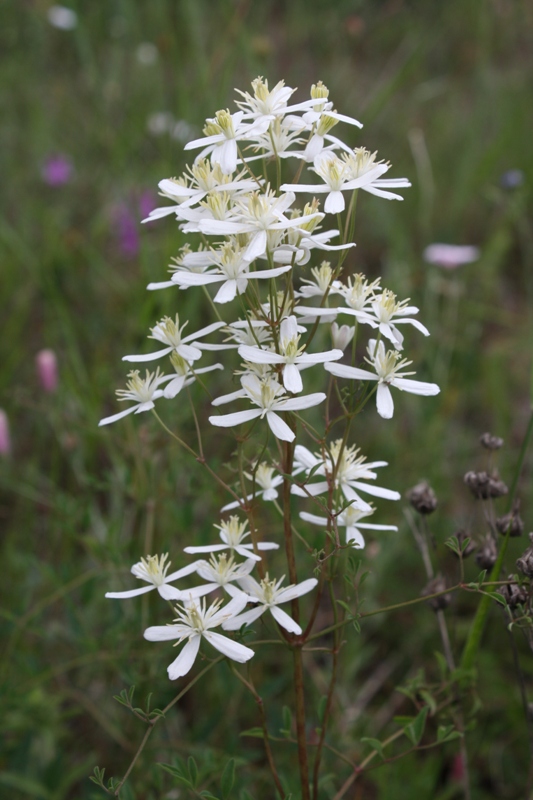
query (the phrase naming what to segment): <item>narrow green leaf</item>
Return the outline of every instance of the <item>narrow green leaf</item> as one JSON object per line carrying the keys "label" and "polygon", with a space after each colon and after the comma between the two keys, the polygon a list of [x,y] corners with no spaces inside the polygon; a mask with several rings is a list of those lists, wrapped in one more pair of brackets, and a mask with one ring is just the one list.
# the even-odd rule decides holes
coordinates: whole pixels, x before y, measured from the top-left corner
{"label": "narrow green leaf", "polygon": [[369,744],[372,749],[376,751],[383,761],[385,758],[383,751],[383,747],[382,743],[378,740],[374,738],[370,737],[361,737],[361,742]]}
{"label": "narrow green leaf", "polygon": [[414,720],[403,729],[406,735],[414,745],[418,745],[423,735],[427,717],[429,710],[429,706],[424,706]]}
{"label": "narrow green leaf", "polygon": [[222,774],[221,779],[221,789],[223,800],[227,800],[233,787],[235,776],[235,759],[230,759],[226,765]]}
{"label": "narrow green leaf", "polygon": [[241,732],[239,736],[246,736],[258,738],[263,738],[263,729],[258,727],[255,727]]}
{"label": "narrow green leaf", "polygon": [[197,783],[198,777],[198,770],[197,765],[195,759],[191,756],[189,756],[187,764],[188,766],[188,770],[190,781],[195,788]]}

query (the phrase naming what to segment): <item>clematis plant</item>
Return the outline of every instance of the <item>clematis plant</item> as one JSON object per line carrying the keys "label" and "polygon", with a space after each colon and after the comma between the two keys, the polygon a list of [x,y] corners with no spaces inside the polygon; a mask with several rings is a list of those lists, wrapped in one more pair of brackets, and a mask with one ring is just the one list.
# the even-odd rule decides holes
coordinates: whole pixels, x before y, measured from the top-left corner
{"label": "clematis plant", "polygon": [[[391,387],[416,395],[436,395],[440,388],[431,382],[413,380],[400,353],[410,336],[430,334],[407,301],[355,270],[351,255],[359,189],[384,201],[403,199],[396,191],[411,186],[407,178],[389,177],[392,166],[355,142],[361,122],[336,110],[323,83],[312,85],[309,97],[294,101],[295,90],[280,82],[272,89],[259,77],[250,92],[240,91],[236,111],[220,110],[207,120],[202,136],[185,144],[185,151],[200,152],[180,178],[164,178],[159,184],[163,205],[149,213],[148,221],[161,220],[191,237],[171,266],[169,279],[149,283],[148,290],[174,290],[176,314],[154,323],[150,335],[163,349],[124,356],[129,363],[168,359],[167,366],[143,378],[133,371],[126,391],[118,391],[119,398],[135,404],[100,421],[105,426],[130,413],[150,411],[189,457],[202,464],[214,481],[213,493],[203,499],[203,513],[219,521],[219,542],[208,543],[200,525],[177,533],[175,546],[183,551],[183,566],[168,575],[167,555],[143,557],[131,570],[147,586],[106,593],[108,598],[129,598],[156,589],[163,599],[181,601],[166,624],[147,627],[144,637],[151,641],[184,645],[167,670],[171,681],[189,674],[205,642],[222,654],[203,671],[229,658],[234,674],[257,698],[252,679],[262,680],[262,642],[277,644],[283,668],[292,669],[296,730],[295,780],[280,777],[265,716],[261,722],[268,765],[279,797],[298,796],[305,800],[318,795],[323,747],[331,716],[331,701],[318,724],[318,746],[311,751],[307,726],[313,722],[305,699],[309,688],[302,651],[311,637],[323,636],[335,665],[329,691],[333,696],[338,657],[352,614],[346,602],[342,580],[350,554],[365,547],[362,531],[384,537],[397,530],[398,513],[373,506],[360,495],[397,502],[401,487],[376,486],[377,471],[388,463],[361,455],[354,434],[360,413],[373,414],[368,399],[376,391],[378,415],[389,421],[394,416]],[[177,429],[173,408],[189,401],[195,425],[188,429]],[[201,327],[184,319],[190,292],[199,292]],[[333,607],[335,622],[324,627],[319,609]],[[224,467],[210,465],[210,455],[223,453]],[[188,556],[210,554],[210,560],[187,561]],[[200,597],[216,595],[210,607]],[[228,377],[220,395],[221,371]],[[292,666],[286,666],[284,652],[290,653]],[[248,662],[245,676],[238,665]],[[220,413],[230,403],[231,413]]]}

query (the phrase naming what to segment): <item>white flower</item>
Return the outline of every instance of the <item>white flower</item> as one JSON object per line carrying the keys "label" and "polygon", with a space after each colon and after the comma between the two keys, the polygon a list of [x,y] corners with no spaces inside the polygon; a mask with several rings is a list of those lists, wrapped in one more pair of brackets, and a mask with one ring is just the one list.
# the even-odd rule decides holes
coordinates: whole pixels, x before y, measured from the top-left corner
{"label": "white flower", "polygon": [[218,369],[223,370],[223,364],[217,363],[213,365],[201,368],[194,368],[176,352],[170,353],[170,360],[175,371],[175,375],[165,376],[169,381],[166,386],[163,393],[164,397],[168,399],[173,399],[183,388],[192,384],[196,379],[197,375],[209,372]]}
{"label": "white flower", "polygon": [[[119,592],[107,592],[105,598],[122,599],[133,597],[157,589],[160,595],[166,599],[169,597],[165,590],[168,584],[196,571],[196,565],[192,564],[185,567],[168,575],[167,573],[171,562],[167,562],[168,556],[168,552],[159,556],[153,556],[149,555],[138,562],[131,567],[132,574],[137,578],[148,583],[149,585],[130,590]],[[174,589],[175,592],[179,591]]]}
{"label": "white flower", "polygon": [[264,132],[268,127],[269,119],[261,120],[248,124],[243,121],[244,112],[240,111],[230,115],[229,110],[218,110],[213,118],[206,119],[206,124],[203,130],[205,137],[191,141],[185,145],[185,150],[196,149],[200,147],[204,147],[199,156],[199,160],[210,153],[212,164],[220,164],[223,173],[229,175],[235,171],[237,165],[238,155],[237,141],[249,138]]}
{"label": "white flower", "polygon": [[268,572],[266,577],[259,583],[249,575],[238,582],[248,595],[249,601],[260,604],[252,609],[230,619],[222,624],[225,630],[238,630],[241,626],[250,624],[260,617],[268,609],[278,624],[290,633],[300,635],[302,631],[301,627],[285,612],[280,609],[278,605],[288,602],[309,592],[317,585],[318,581],[314,578],[308,579],[298,584],[280,588],[285,576],[278,581],[269,579]]}
{"label": "white flower", "polygon": [[176,645],[188,640],[179,655],[169,666],[167,670],[170,679],[174,680],[187,674],[192,667],[199,650],[201,639],[205,638],[211,645],[225,656],[239,663],[247,662],[254,654],[253,650],[220,634],[212,632],[212,628],[218,627],[240,612],[246,603],[246,595],[233,598],[226,606],[221,608],[221,600],[216,601],[206,609],[205,600],[200,604],[189,602],[175,609],[178,615],[176,624],[149,627],[143,634],[148,641],[166,641],[177,639]]}
{"label": "white flower", "polygon": [[249,558],[243,563],[236,563],[232,554],[223,553],[218,556],[211,556],[210,561],[200,560],[189,566],[191,571],[196,571],[199,576],[209,582],[189,589],[180,591],[166,586],[164,595],[166,599],[192,600],[210,593],[220,588],[224,589],[233,597],[241,595],[242,591],[231,583],[248,575],[256,564],[254,558]]}
{"label": "white flower", "polygon": [[[365,545],[365,541],[360,529],[381,530],[399,530],[396,526],[365,523],[358,522],[373,513],[375,509],[371,507],[361,508],[354,504],[352,504],[336,515],[336,525],[346,528],[346,543],[351,545],[357,549],[362,549]],[[327,517],[322,517],[306,512],[300,512],[300,516],[303,520],[318,525],[327,526],[328,522]]]}
{"label": "white flower", "polygon": [[257,122],[270,121],[288,112],[309,108],[309,101],[289,106],[287,104],[291,96],[296,90],[285,86],[283,81],[279,81],[272,90],[268,90],[268,80],[259,77],[251,82],[254,93],[253,97],[247,92],[235,89],[245,100],[236,101],[236,105],[245,112],[244,119],[252,119]]}
{"label": "white flower", "polygon": [[231,427],[253,419],[266,417],[269,426],[273,434],[279,439],[290,442],[294,440],[295,434],[277,412],[302,410],[317,405],[326,398],[326,393],[315,393],[297,398],[289,398],[285,396],[283,387],[272,378],[261,380],[254,375],[244,375],[241,379],[242,391],[233,393],[213,401],[213,405],[218,405],[224,402],[242,397],[250,400],[260,408],[225,415],[208,417],[211,424],[221,427]]}
{"label": "white flower", "polygon": [[[209,235],[233,235],[246,233],[250,235],[250,239],[243,256],[249,263],[262,256],[266,253],[268,242],[268,233],[284,231],[301,226],[302,221],[298,218],[289,220],[285,215],[285,211],[291,206],[295,198],[294,193],[287,193],[277,197],[273,191],[267,189],[265,193],[255,192],[245,197],[237,199],[230,218],[222,220],[202,220],[198,225],[200,232]],[[323,214],[315,211],[313,218],[323,218]]]}
{"label": "white flower", "polygon": [[299,338],[298,327],[295,316],[291,315],[282,320],[279,333],[279,353],[255,347],[243,346],[239,347],[239,353],[246,361],[263,364],[283,364],[283,383],[286,390],[295,394],[303,391],[303,385],[299,370],[306,367],[342,358],[342,350],[332,350],[320,353],[304,353],[304,347],[299,347]]}
{"label": "white flower", "polygon": [[173,273],[172,281],[182,287],[205,285],[223,283],[214,298],[214,302],[225,303],[234,299],[237,294],[245,294],[249,279],[267,279],[279,276],[292,268],[290,264],[272,269],[250,272],[250,263],[244,259],[244,250],[228,241],[219,251],[215,251],[213,262],[217,269],[208,272],[196,273],[181,271]]}
{"label": "white flower", "polygon": [[371,154],[364,148],[358,148],[349,154],[343,154],[340,158],[335,154],[329,151],[319,154],[314,160],[314,170],[325,183],[321,185],[285,184],[281,186],[281,191],[324,193],[328,193],[323,209],[327,213],[341,213],[345,207],[345,203],[342,191],[361,189],[388,199],[404,199],[399,195],[382,190],[385,188],[410,186],[410,182],[405,179],[378,180],[391,166],[383,162],[375,162],[375,153]]}
{"label": "white flower", "polygon": [[187,361],[192,362],[200,358],[202,354],[201,349],[206,347],[196,340],[222,327],[226,324],[221,321],[213,323],[192,334],[183,337],[182,333],[188,322],[185,322],[180,328],[178,314],[176,314],[175,322],[169,317],[164,317],[152,330],[152,335],[148,337],[167,345],[164,349],[156,352],[142,355],[130,355],[122,357],[124,361],[135,362],[141,362],[152,361],[175,352]]}
{"label": "white flower", "polygon": [[244,177],[244,171],[240,172],[232,181],[230,176],[223,173],[218,163],[213,168],[207,159],[200,159],[191,167],[187,167],[191,175],[184,174],[182,178],[165,179],[159,182],[160,195],[172,200],[178,205],[157,208],[151,211],[149,215],[143,222],[147,222],[155,220],[173,213],[178,214],[182,210],[198,203],[205,198],[208,193],[219,192],[231,193],[252,191],[257,188],[257,181]]}
{"label": "white flower", "polygon": [[315,267],[310,270],[315,280],[302,279],[302,283],[306,284],[295,294],[299,297],[308,298],[315,296],[322,298],[328,291],[328,296],[338,293],[342,286],[341,282],[333,279],[333,270],[329,261],[323,261],[319,267]]}
{"label": "white flower", "polygon": [[[260,561],[261,557],[253,553],[254,547],[252,543],[243,543],[246,538],[250,536],[250,532],[246,530],[247,522],[240,522],[238,516],[234,515],[227,521],[221,521],[221,525],[214,525],[220,532],[220,538],[224,544],[216,544],[201,546],[190,546],[185,548],[184,552],[191,554],[214,552],[226,550],[234,551],[246,559],[251,559],[255,561]],[[257,542],[257,549],[262,551],[280,548],[278,544],[270,542]]]}
{"label": "white flower", "polygon": [[163,395],[163,391],[157,387],[167,378],[157,369],[155,373],[149,373],[147,370],[145,379],[140,378],[138,369],[127,374],[130,379],[126,384],[127,390],[116,390],[119,401],[133,400],[136,404],[123,411],[99,421],[99,426],[107,425],[114,422],[131,413],[139,413],[150,410],[154,407],[154,400],[159,398]]}
{"label": "white flower", "polygon": [[355,316],[359,322],[367,324],[374,328],[378,328],[380,333],[392,342],[397,349],[402,349],[403,341],[403,336],[397,328],[396,324],[411,324],[425,335],[429,337],[429,332],[423,324],[409,316],[418,313],[419,309],[413,306],[407,306],[408,300],[398,302],[395,294],[386,288],[382,293],[373,297],[367,310],[350,308],[337,308],[337,312]]}
{"label": "white flower", "polygon": [[[270,466],[267,463],[263,462],[256,467],[255,480],[256,490],[239,501],[232,502],[224,506],[221,510],[222,512],[236,508],[243,505],[256,497],[260,497],[266,501],[274,501],[278,496],[277,487],[283,483],[283,476],[278,474],[274,476],[274,468]],[[253,480],[253,476],[245,473],[246,477],[250,480]]]}
{"label": "white flower", "polygon": [[465,264],[471,263],[479,259],[480,255],[480,250],[475,246],[464,245],[464,246],[449,244],[436,243],[426,247],[423,253],[423,257],[426,262],[439,266],[443,268],[452,270]]}
{"label": "white flower", "polygon": [[344,441],[340,439],[330,445],[330,453],[323,458],[321,454],[314,456],[301,445],[295,447],[296,474],[300,473],[302,464],[311,464],[305,469],[309,472],[311,468],[320,465],[312,474],[326,476],[329,480],[305,484],[305,489],[293,483],[291,492],[300,496],[315,496],[328,491],[332,475],[335,474],[334,487],[341,490],[345,498],[351,502],[356,501],[360,508],[371,509],[370,505],[362,499],[356,490],[363,492],[369,495],[391,500],[399,500],[401,496],[398,492],[363,482],[376,479],[375,469],[387,465],[385,461],[366,462],[366,457],[359,455],[360,450],[354,446],[346,446],[341,450]]}
{"label": "white flower", "polygon": [[381,417],[388,419],[393,418],[394,406],[389,386],[393,386],[403,391],[419,395],[429,396],[439,394],[440,388],[435,384],[413,380],[405,377],[416,373],[399,371],[413,362],[405,360],[400,360],[400,355],[395,351],[386,351],[382,341],[370,340],[368,346],[369,358],[364,359],[375,369],[374,373],[362,369],[335,363],[326,364],[325,367],[328,371],[337,376],[352,379],[377,381],[377,410]]}

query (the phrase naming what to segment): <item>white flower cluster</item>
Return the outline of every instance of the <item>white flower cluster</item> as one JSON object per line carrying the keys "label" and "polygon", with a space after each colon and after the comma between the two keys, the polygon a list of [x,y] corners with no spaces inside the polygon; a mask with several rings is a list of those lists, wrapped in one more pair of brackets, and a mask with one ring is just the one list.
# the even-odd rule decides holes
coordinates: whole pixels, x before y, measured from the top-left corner
{"label": "white flower cluster", "polygon": [[[394,411],[391,387],[415,394],[433,395],[439,392],[437,385],[413,380],[405,369],[411,362],[401,358],[404,338],[398,327],[406,323],[428,336],[428,330],[414,317],[419,310],[361,274],[349,275],[343,266],[348,253],[357,193],[360,189],[385,199],[403,199],[394,190],[411,185],[407,179],[385,177],[391,166],[363,147],[352,148],[331,133],[338,124],[361,128],[361,122],[337,113],[322,82],[312,86],[309,99],[293,104],[294,90],[279,82],[272,90],[261,77],[252,82],[253,93],[239,92],[238,111],[221,110],[205,122],[204,136],[185,145],[185,150],[200,151],[183,176],[160,181],[160,194],[170,203],[151,212],[147,222],[173,215],[183,232],[198,236],[200,243],[196,251],[186,244],[172,265],[170,279],[147,286],[150,290],[169,288],[182,291],[201,286],[219,320],[190,333],[186,321],[165,317],[154,325],[149,336],[163,347],[151,353],[125,356],[126,362],[150,362],[169,356],[170,373],[131,371],[126,390],[118,391],[119,400],[134,401],[126,410],[100,420],[104,426],[128,414],[152,410],[159,399],[171,399],[207,372],[225,369],[222,363],[199,365],[208,352],[227,350],[239,388],[212,401],[214,409],[241,401],[245,407],[230,413],[214,413],[208,418],[212,426],[227,428],[252,422],[263,441],[270,431],[279,443],[293,443],[297,436],[298,413],[338,398],[345,416],[354,414],[355,404],[375,392],[378,413],[388,420]],[[251,649],[211,630],[219,626],[229,632],[255,620],[268,608],[279,625],[291,634],[301,634],[301,627],[277,606],[310,591],[318,582],[313,578],[285,588],[265,572],[260,584],[249,575],[263,551],[279,547],[271,542],[244,543],[247,525],[232,516],[220,525],[221,544],[185,548],[186,553],[221,552],[209,562],[200,561],[167,576],[166,556],[148,557],[132,567],[133,574],[150,584],[145,588],[107,596],[129,597],[156,587],[163,597],[183,602],[174,625],[148,628],[145,638],[189,640],[169,669],[171,679],[185,674],[191,667],[203,636],[225,655],[242,662],[254,655]],[[328,516],[300,512],[301,519],[333,530],[345,526],[347,545],[364,547],[361,529],[396,530],[395,526],[359,522],[375,510],[358,492],[388,499],[398,499],[400,494],[371,484],[383,462],[367,462],[345,438],[328,444],[325,436],[320,450],[314,454],[301,445],[295,447],[291,481],[293,494],[313,499],[328,492]],[[223,507],[223,512],[240,507],[245,513],[257,497],[277,504],[278,488],[285,480],[278,466],[258,459],[251,475],[244,472],[238,493],[246,496]],[[302,371],[322,364],[329,391],[305,393]],[[364,369],[356,362],[358,329],[365,326],[371,329]],[[184,592],[168,584],[193,572],[207,583]],[[220,599],[208,608],[199,598],[221,587],[232,597],[224,608]],[[336,253],[336,267],[326,260],[308,270],[307,265],[316,251]],[[317,349],[327,325],[333,349]],[[344,391],[332,392],[336,377],[351,381]],[[282,183],[282,170],[297,165],[290,183]],[[295,204],[301,192],[312,196],[303,208]],[[337,227],[329,228],[325,221],[334,213]],[[251,493],[245,494],[244,479],[251,480]],[[299,182],[306,169],[312,182]],[[325,194],[323,211],[316,197]],[[348,315],[350,324],[336,323]]]}

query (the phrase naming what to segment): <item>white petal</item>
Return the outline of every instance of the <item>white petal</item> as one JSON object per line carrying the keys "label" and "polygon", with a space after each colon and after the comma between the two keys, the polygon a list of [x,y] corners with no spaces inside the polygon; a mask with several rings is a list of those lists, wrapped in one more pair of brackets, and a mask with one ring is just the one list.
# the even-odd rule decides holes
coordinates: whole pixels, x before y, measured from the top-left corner
{"label": "white petal", "polygon": [[163,396],[167,399],[172,399],[177,396],[184,386],[185,384],[185,376],[177,376],[168,383],[163,392]]}
{"label": "white petal", "polygon": [[234,641],[220,634],[210,631],[206,631],[203,635],[217,650],[227,657],[240,663],[244,663],[253,657],[254,651],[240,643]]}
{"label": "white petal", "polygon": [[286,364],[283,371],[283,383],[285,388],[290,392],[296,394],[303,390],[303,385],[300,373],[296,365],[294,364]]}
{"label": "white petal", "polygon": [[247,410],[230,414],[218,416],[212,416],[208,418],[209,421],[212,425],[220,427],[231,427],[242,423],[247,422],[260,416],[262,412],[260,408],[256,410]]}
{"label": "white petal", "polygon": [[341,191],[331,191],[326,200],[324,206],[324,212],[332,214],[341,213],[345,208],[345,202],[344,197]]}
{"label": "white petal", "polygon": [[153,585],[144,586],[134,589],[121,592],[107,592],[105,595],[106,598],[117,599],[124,599],[147,593],[147,592],[152,590],[156,587],[152,584]]}
{"label": "white petal", "polygon": [[313,578],[305,580],[298,584],[281,590],[277,595],[277,603],[284,603],[301,596],[313,590],[318,583],[317,579]]}
{"label": "white petal", "polygon": [[273,411],[269,411],[266,415],[267,421],[272,432],[278,439],[285,441],[291,442],[295,439],[295,434],[279,415]]}
{"label": "white petal", "polygon": [[223,630],[239,630],[244,624],[249,625],[259,618],[266,610],[268,606],[261,605],[228,620],[222,624]]}
{"label": "white petal", "polygon": [[139,407],[136,405],[119,412],[116,414],[102,419],[98,424],[99,427],[112,423],[118,420],[135,411]]}
{"label": "white petal", "polygon": [[326,526],[328,521],[327,518],[321,517],[304,511],[299,514],[300,518],[311,523],[319,525]]}
{"label": "white petal", "polygon": [[237,281],[233,280],[227,280],[220,288],[214,298],[214,302],[221,303],[226,303],[232,301],[235,297],[237,293]]}
{"label": "white petal", "polygon": [[155,360],[169,354],[173,349],[171,346],[156,352],[143,355],[127,355],[122,358],[123,361],[132,362],[146,362]]}
{"label": "white petal", "polygon": [[265,230],[261,230],[256,232],[246,249],[243,258],[247,261],[251,262],[264,254],[267,246],[267,234]]}
{"label": "white petal", "polygon": [[276,606],[272,606],[270,609],[272,615],[279,625],[289,632],[299,635],[303,632],[299,624],[294,621],[286,612]]}
{"label": "white petal", "polygon": [[397,378],[393,380],[392,385],[401,390],[418,395],[429,396],[437,395],[440,391],[440,387],[433,383],[428,383],[409,379]]}
{"label": "white petal", "polygon": [[182,286],[198,286],[221,282],[225,280],[225,275],[218,273],[213,274],[209,273],[202,273],[190,272],[183,270],[174,273],[172,279],[172,283]]}
{"label": "white petal", "polygon": [[239,354],[245,361],[249,361],[253,363],[266,364],[277,364],[284,363],[285,359],[284,357],[274,352],[268,350],[264,350],[257,347],[246,345],[241,345],[238,349]]}
{"label": "white petal", "polygon": [[167,669],[168,675],[170,680],[174,680],[187,674],[192,667],[196,658],[200,646],[201,636],[197,634],[191,637],[180,653],[178,657],[171,663]]}
{"label": "white petal", "polygon": [[364,538],[358,529],[354,527],[347,527],[346,532],[346,543],[352,545],[356,549],[360,549],[364,548],[365,544]]}
{"label": "white petal", "polygon": [[313,393],[299,398],[291,398],[281,403],[278,410],[286,410],[288,411],[301,410],[312,407],[317,405],[327,398],[325,393]]}
{"label": "white petal", "polygon": [[401,497],[400,493],[395,491],[358,481],[351,481],[350,485],[372,496],[375,496],[391,500],[399,500]]}
{"label": "white petal", "polygon": [[165,626],[151,626],[144,631],[143,637],[149,641],[167,641],[180,638],[188,629],[182,625],[179,626],[175,625],[167,625]]}
{"label": "white petal", "polygon": [[204,553],[215,552],[223,550],[228,549],[228,544],[212,544],[214,545],[198,546],[189,546],[184,548],[184,552],[191,554],[198,553]]}
{"label": "white petal", "polygon": [[363,380],[378,380],[378,376],[375,374],[365,370],[334,362],[329,362],[324,365],[326,370],[336,376],[350,379]]}
{"label": "white petal", "polygon": [[377,411],[382,418],[389,419],[393,417],[394,405],[391,393],[388,385],[380,383],[377,388],[377,395],[376,399],[377,405]]}

